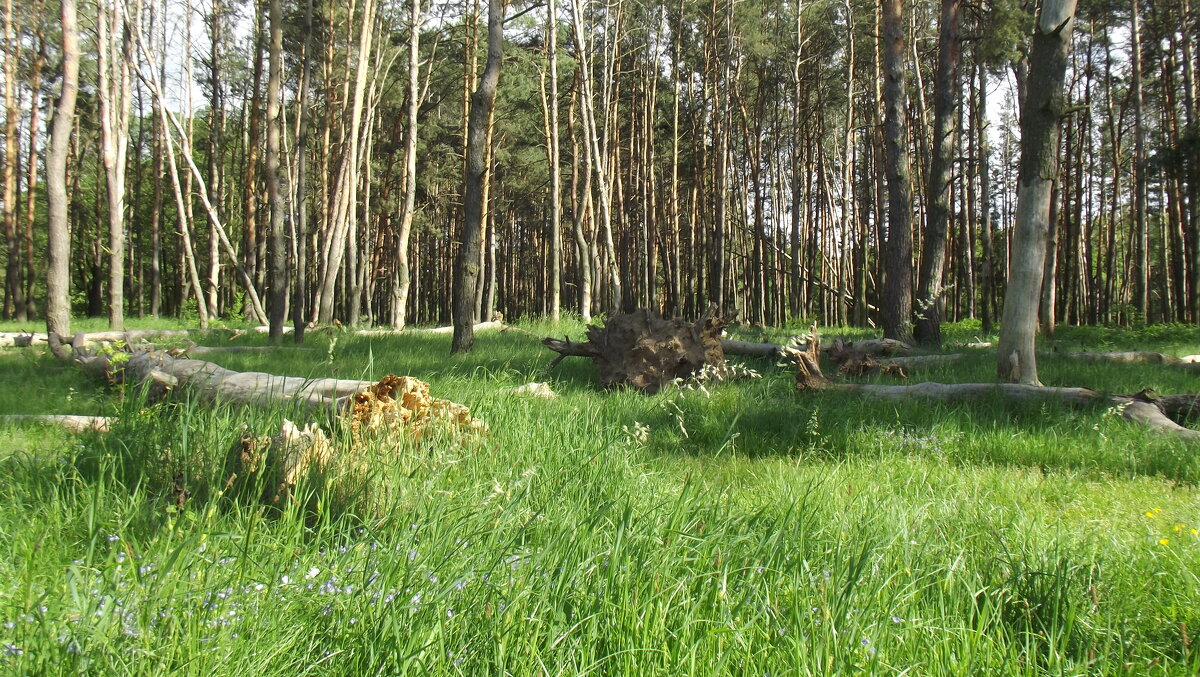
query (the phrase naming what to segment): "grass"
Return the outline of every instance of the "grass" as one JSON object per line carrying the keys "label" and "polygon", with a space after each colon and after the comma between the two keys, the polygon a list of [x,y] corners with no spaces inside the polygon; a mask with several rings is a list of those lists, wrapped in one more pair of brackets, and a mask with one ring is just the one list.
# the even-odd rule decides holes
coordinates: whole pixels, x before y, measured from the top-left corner
{"label": "grass", "polygon": [[[1071,410],[1052,405],[879,403],[837,393],[796,393],[789,374],[765,362],[749,362],[761,378],[651,396],[594,391],[591,365],[568,359],[549,377],[560,398],[548,402],[504,395],[500,388],[544,379],[552,355],[524,332],[480,333],[472,355],[448,358],[449,336],[356,337],[343,333],[312,333],[307,349],[204,355],[232,369],[353,378],[406,373],[430,381],[434,394],[467,404],[492,430],[485,436],[353,449],[339,437],[340,451],[375,455],[369,477],[345,475],[285,506],[265,506],[226,495],[225,454],[246,429],[265,435],[291,413],[190,402],[146,403],[131,392],[106,391],[33,348],[0,351],[0,368],[12,386],[0,394],[0,413],[99,413],[121,418],[112,434],[75,436],[30,426],[0,428],[0,672],[19,674],[637,674],[1184,675],[1200,673],[1200,541],[1199,450],[1128,425],[1102,408]],[[1087,365],[1049,359],[1041,364],[1046,382],[1132,392],[1150,384],[1163,393],[1196,390],[1194,377],[1163,366]],[[1062,349],[1155,349],[1181,354],[1200,353],[1200,330],[1168,326],[1131,333],[1064,329],[1051,341]],[[942,381],[990,380],[994,369],[985,352],[927,375]],[[532,335],[581,335],[578,323],[521,325]],[[948,351],[975,339],[979,327],[947,326]]]}

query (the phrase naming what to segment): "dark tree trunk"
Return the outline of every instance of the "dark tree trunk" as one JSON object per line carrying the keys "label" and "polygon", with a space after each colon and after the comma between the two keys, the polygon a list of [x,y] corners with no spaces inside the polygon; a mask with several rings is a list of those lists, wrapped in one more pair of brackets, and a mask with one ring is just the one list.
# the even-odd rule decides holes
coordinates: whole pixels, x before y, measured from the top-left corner
{"label": "dark tree trunk", "polygon": [[885,337],[908,341],[911,334],[912,302],[912,195],[905,96],[904,31],[901,0],[886,0],[882,3],[883,21],[883,58],[885,69],[883,93],[888,196],[888,235],[885,251],[886,275],[882,301],[882,321]]}
{"label": "dark tree trunk", "polygon": [[469,114],[464,197],[464,226],[461,245],[454,270],[453,301],[454,332],[451,353],[469,352],[473,345],[473,321],[475,312],[475,294],[480,276],[481,227],[484,208],[484,185],[487,179],[486,149],[489,121],[494,105],[503,57],[503,0],[488,0],[488,53],[485,68],[477,89],[472,96]]}
{"label": "dark tree trunk", "polygon": [[958,95],[958,76],[960,51],[959,12],[961,0],[942,0],[938,66],[935,78],[933,150],[927,189],[927,218],[916,299],[918,305],[915,318],[914,335],[917,342],[929,346],[941,346],[941,336],[943,268],[945,264],[947,239],[950,217],[950,184],[952,179],[955,146],[954,119]]}
{"label": "dark tree trunk", "polygon": [[266,177],[270,215],[270,266],[271,274],[269,304],[270,341],[275,344],[281,343],[286,312],[287,289],[286,248],[284,221],[284,204],[280,178],[280,148],[282,132],[282,121],[280,100],[280,88],[282,73],[282,0],[269,0],[269,21],[270,39],[267,95],[267,120]]}

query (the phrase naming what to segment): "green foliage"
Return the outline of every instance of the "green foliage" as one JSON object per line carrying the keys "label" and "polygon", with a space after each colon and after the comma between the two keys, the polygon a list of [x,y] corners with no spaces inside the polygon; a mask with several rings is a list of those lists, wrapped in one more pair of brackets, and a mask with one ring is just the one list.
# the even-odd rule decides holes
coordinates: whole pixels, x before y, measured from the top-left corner
{"label": "green foliage", "polygon": [[[704,384],[648,397],[626,391],[596,392],[590,363],[567,360],[549,377],[559,399],[531,400],[501,393],[501,387],[543,379],[551,355],[522,331],[480,333],[473,354],[448,359],[446,336],[362,337],[347,333],[311,333],[308,348],[205,355],[229,368],[296,375],[376,378],[389,371],[429,380],[434,394],[467,404],[492,428],[486,437],[363,446],[334,435],[335,452],[372,458],[370,473],[300,490],[296,501],[270,505],[231,496],[226,456],[245,430],[263,436],[304,415],[294,408],[250,409],[180,399],[151,405],[135,393],[118,402],[33,348],[0,352],[0,363],[22,392],[0,393],[0,412],[115,413],[121,422],[110,434],[77,436],[29,427],[0,429],[0,550],[0,669],[17,674],[377,674],[923,674],[1195,674],[1200,664],[1193,647],[1200,620],[1200,524],[1197,519],[1195,448],[1162,440],[1103,411],[1005,404],[882,404],[839,393],[796,393],[789,373],[766,362],[750,364],[763,378]],[[1048,364],[1054,383],[1185,390],[1195,380],[1159,366]],[[1133,335],[1098,329],[1059,332],[1059,347],[1157,348],[1200,353],[1196,328],[1152,327]],[[984,354],[928,375],[942,381],[985,380],[993,365]],[[523,324],[534,335],[581,336],[580,322]],[[951,345],[975,340],[979,325],[965,322],[945,329]]]}

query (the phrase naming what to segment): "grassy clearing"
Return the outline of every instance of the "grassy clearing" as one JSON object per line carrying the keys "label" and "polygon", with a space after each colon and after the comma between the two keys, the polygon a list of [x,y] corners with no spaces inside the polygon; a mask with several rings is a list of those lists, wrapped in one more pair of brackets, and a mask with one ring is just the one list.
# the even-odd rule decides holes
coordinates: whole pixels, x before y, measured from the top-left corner
{"label": "grassy clearing", "polygon": [[[0,413],[116,413],[123,423],[110,435],[73,436],[34,427],[0,428],[0,655],[0,671],[53,674],[690,674],[893,674],[952,675],[1196,674],[1200,669],[1195,643],[1200,624],[1199,450],[1148,434],[1099,409],[1067,410],[1054,406],[881,404],[839,394],[796,394],[789,375],[766,363],[749,363],[763,378],[647,397],[625,392],[597,393],[589,363],[567,360],[551,378],[559,400],[537,401],[502,395],[499,388],[542,379],[551,354],[522,332],[481,333],[472,356],[447,359],[448,336],[358,337],[317,332],[307,344],[315,350],[204,355],[230,368],[300,375],[376,378],[390,372],[428,379],[437,395],[467,404],[492,427],[487,437],[362,450],[382,458],[370,477],[333,477],[329,488],[303,496],[305,505],[263,506],[225,496],[224,455],[245,427],[265,433],[290,414],[187,402],[145,404],[132,393],[107,393],[34,349],[0,351],[0,368],[13,386],[0,395]],[[1164,392],[1196,391],[1195,378],[1164,367],[1061,364],[1049,359],[1042,366],[1046,382],[1128,392],[1150,385]],[[1063,349],[1150,349],[1200,354],[1200,331],[1156,327],[1137,334],[1065,329],[1052,341]],[[991,380],[992,362],[985,353],[927,375],[943,381]],[[948,327],[948,350],[974,339],[979,330],[966,325]],[[569,325],[523,324],[535,336],[581,332]]]}

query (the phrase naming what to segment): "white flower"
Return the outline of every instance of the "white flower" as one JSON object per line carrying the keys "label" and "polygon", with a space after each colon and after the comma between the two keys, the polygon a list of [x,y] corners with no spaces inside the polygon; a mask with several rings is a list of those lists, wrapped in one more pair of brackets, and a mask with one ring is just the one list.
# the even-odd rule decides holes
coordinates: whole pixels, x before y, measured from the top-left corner
{"label": "white flower", "polygon": [[309,579],[315,578],[320,573],[320,569],[314,566],[309,569],[306,575],[306,578]]}
{"label": "white flower", "polygon": [[285,575],[281,577],[281,584],[286,585],[290,584],[291,580],[289,576]]}

